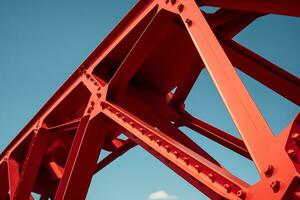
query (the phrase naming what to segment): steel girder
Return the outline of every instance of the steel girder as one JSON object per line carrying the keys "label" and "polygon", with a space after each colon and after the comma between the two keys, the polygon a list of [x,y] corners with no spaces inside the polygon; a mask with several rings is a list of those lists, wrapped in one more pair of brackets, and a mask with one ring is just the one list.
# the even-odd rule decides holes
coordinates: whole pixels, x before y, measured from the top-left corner
{"label": "steel girder", "polygon": [[[279,136],[275,137],[235,71],[233,66],[239,69],[295,104],[300,105],[300,82],[298,78],[232,40],[233,37],[257,18],[270,13],[300,17],[299,1],[287,1],[283,2],[258,0],[247,1],[235,0],[202,0],[196,2],[192,0],[141,0],[80,66],[15,138],[2,153],[0,159],[0,199],[33,199],[31,192],[41,193],[41,199],[84,199],[93,175],[133,147],[138,144],[187,181],[212,199],[300,199],[299,171],[300,135],[300,114],[290,124]],[[184,108],[184,102],[203,67],[207,69],[231,116],[243,139],[240,139],[190,115]],[[260,174],[260,182],[250,185],[232,174],[180,130],[183,125],[192,129],[254,162]],[[198,8],[204,5],[220,6],[218,11],[212,14],[207,14]],[[97,163],[101,148],[112,153]],[[117,137],[124,133],[129,139],[123,140]]]}

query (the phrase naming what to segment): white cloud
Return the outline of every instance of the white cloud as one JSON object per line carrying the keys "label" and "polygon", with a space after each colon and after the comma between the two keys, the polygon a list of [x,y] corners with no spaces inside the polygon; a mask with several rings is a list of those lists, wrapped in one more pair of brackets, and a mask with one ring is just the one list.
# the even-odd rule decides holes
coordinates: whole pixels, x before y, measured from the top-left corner
{"label": "white cloud", "polygon": [[178,200],[178,197],[174,195],[168,194],[166,191],[160,190],[161,191],[157,191],[150,194],[148,198],[150,200]]}

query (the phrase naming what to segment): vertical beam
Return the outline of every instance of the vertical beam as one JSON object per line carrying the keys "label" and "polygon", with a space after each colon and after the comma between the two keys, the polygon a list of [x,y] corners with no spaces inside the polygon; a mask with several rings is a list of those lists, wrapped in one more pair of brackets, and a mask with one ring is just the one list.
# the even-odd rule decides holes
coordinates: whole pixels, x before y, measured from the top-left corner
{"label": "vertical beam", "polygon": [[32,192],[36,177],[38,173],[43,156],[47,146],[49,140],[50,132],[44,128],[42,128],[38,130],[40,131],[34,132],[26,158],[22,168],[22,171],[18,185],[13,199],[16,200],[28,200],[30,197]]}
{"label": "vertical beam", "polygon": [[100,122],[103,120],[103,116],[98,115],[90,121],[90,116],[84,116],[81,121],[77,130],[74,140],[72,144],[66,164],[64,170],[62,178],[60,182],[54,200],[70,199],[76,199],[81,200],[85,199],[93,174],[98,158],[101,149],[105,139],[106,134],[105,129],[105,124]]}
{"label": "vertical beam", "polygon": [[18,183],[20,178],[19,169],[19,165],[16,160],[15,160],[12,158],[8,158],[7,162],[8,174],[9,188],[9,192],[10,200],[13,200],[17,186]]}
{"label": "vertical beam", "polygon": [[7,168],[7,164],[8,163],[4,162],[0,165],[0,199],[6,199],[8,195],[9,186],[8,179]]}
{"label": "vertical beam", "polygon": [[213,81],[227,108],[245,143],[258,169],[262,172],[265,165],[266,156],[260,152],[265,152],[269,142],[274,140],[273,135],[268,125],[261,114],[233,67],[208,24],[194,1],[187,1],[187,10],[180,15],[184,21],[189,20],[186,26],[199,53]]}

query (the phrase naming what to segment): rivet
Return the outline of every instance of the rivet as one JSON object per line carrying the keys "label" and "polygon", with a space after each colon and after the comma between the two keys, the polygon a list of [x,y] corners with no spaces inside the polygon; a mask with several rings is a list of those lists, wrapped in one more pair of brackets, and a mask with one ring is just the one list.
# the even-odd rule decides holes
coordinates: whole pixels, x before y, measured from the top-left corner
{"label": "rivet", "polygon": [[215,181],[215,178],[213,174],[211,173],[208,174],[209,179],[213,182]]}
{"label": "rivet", "polygon": [[201,170],[199,165],[195,165],[194,168],[198,171],[196,172],[200,173],[200,169]]}
{"label": "rivet", "polygon": [[300,134],[298,133],[293,133],[291,137],[295,145],[300,146]]}
{"label": "rivet", "polygon": [[106,104],[102,101],[100,104],[103,109],[106,109]]}
{"label": "rivet", "polygon": [[136,127],[135,126],[135,123],[131,121],[130,123],[129,123],[132,128]]}
{"label": "rivet", "polygon": [[271,177],[273,173],[273,166],[272,165],[268,165],[264,171],[265,176],[267,177]]}
{"label": "rivet", "polygon": [[128,119],[124,116],[121,118],[123,122],[126,122],[127,120]]}
{"label": "rivet", "polygon": [[169,145],[165,145],[164,148],[168,151],[166,152],[170,152],[170,146]]}
{"label": "rivet", "polygon": [[140,128],[139,130],[143,136],[145,133],[145,132],[143,128]]}
{"label": "rivet", "polygon": [[273,180],[270,184],[271,189],[272,187],[273,192],[275,192],[275,193],[279,191],[280,187],[280,182],[277,180]]}
{"label": "rivet", "polygon": [[176,2],[176,0],[171,0],[171,4],[173,4],[173,6]]}
{"label": "rivet", "polygon": [[101,87],[98,87],[97,90],[100,91],[101,89]]}
{"label": "rivet", "polygon": [[289,156],[293,161],[297,161],[297,157],[296,153],[293,149],[289,149],[287,152]]}
{"label": "rivet", "polygon": [[189,163],[189,158],[187,157],[183,157],[183,159],[187,166]]}
{"label": "rivet", "polygon": [[176,151],[173,152],[173,153],[176,157],[177,159],[179,157],[179,153]]}
{"label": "rivet", "polygon": [[91,106],[94,106],[95,103],[96,102],[92,101],[90,102]]}
{"label": "rivet", "polygon": [[231,191],[231,186],[228,184],[224,184],[224,187],[227,193],[230,193]]}
{"label": "rivet", "polygon": [[153,135],[152,134],[148,134],[148,138],[151,140],[153,140]]}
{"label": "rivet", "polygon": [[101,97],[101,93],[98,93],[96,94],[99,99]]}
{"label": "rivet", "polygon": [[90,74],[86,74],[86,76],[88,79],[92,76]]}
{"label": "rivet", "polygon": [[183,4],[179,4],[177,7],[177,9],[180,11],[178,12],[182,12],[184,8],[184,5]]}
{"label": "rivet", "polygon": [[91,107],[89,108],[88,109],[87,113],[91,113],[92,109]]}
{"label": "rivet", "polygon": [[185,21],[188,26],[191,26],[192,24],[192,20],[188,19],[185,20]]}
{"label": "rivet", "polygon": [[158,139],[157,138],[156,143],[160,146],[161,145],[161,141]]}
{"label": "rivet", "polygon": [[245,199],[246,195],[246,193],[242,190],[238,190],[237,192],[237,196],[241,199]]}

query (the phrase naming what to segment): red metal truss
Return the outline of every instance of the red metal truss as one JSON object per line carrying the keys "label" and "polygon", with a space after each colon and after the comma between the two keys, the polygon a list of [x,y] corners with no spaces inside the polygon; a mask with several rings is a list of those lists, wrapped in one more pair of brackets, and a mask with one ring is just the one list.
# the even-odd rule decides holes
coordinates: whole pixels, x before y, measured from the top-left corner
{"label": "red metal truss", "polygon": [[[41,194],[41,199],[85,199],[93,175],[138,144],[195,187],[212,199],[300,199],[300,117],[299,113],[290,124],[277,138],[274,135],[234,69],[234,66],[295,104],[300,105],[300,79],[232,40],[233,37],[259,17],[270,13],[300,17],[300,1],[252,0],[203,0],[199,1],[187,0],[141,0],[82,64],[16,137],[0,155],[0,199],[21,200],[33,199],[31,192]],[[207,69],[242,138],[238,138],[194,117],[185,110],[184,102],[203,68]],[[179,129],[184,126],[195,131],[254,162],[260,175],[260,181],[252,186],[232,174]],[[204,5],[221,7],[217,12],[209,14],[198,8]],[[101,149],[111,152],[107,157],[98,162]],[[125,141],[119,138],[123,133],[129,138]]]}

